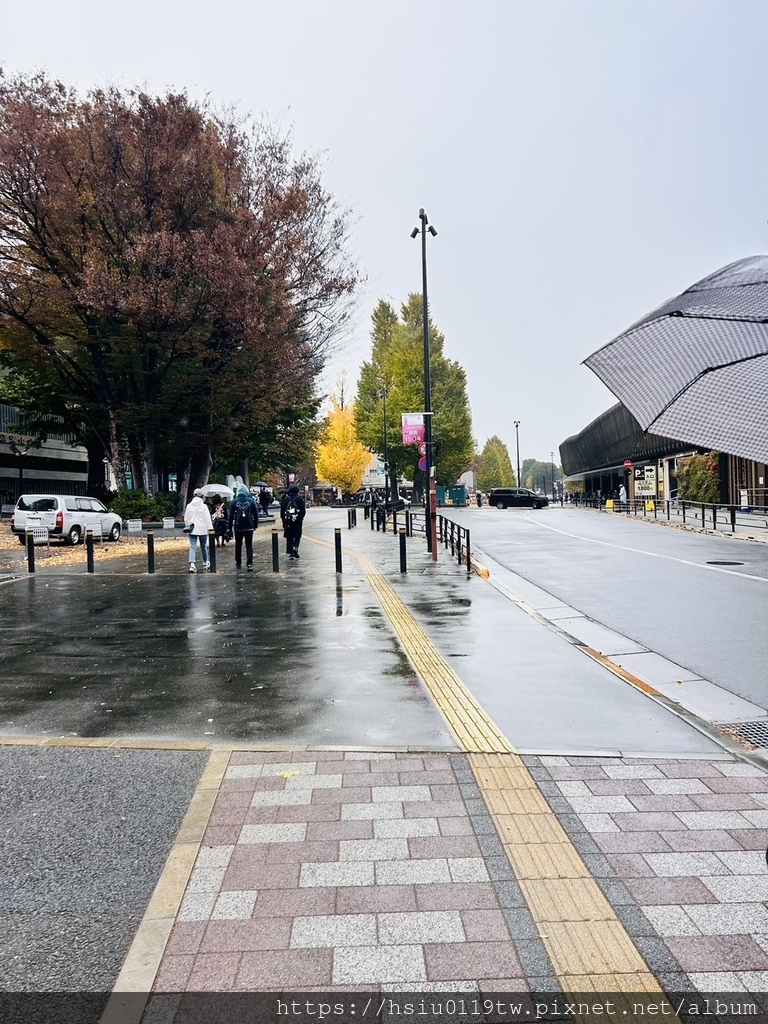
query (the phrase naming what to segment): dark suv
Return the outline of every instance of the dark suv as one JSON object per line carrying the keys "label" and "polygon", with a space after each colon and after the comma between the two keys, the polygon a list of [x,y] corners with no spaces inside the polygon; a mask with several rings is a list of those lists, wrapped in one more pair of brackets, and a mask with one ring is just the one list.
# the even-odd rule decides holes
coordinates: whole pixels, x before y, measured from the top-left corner
{"label": "dark suv", "polygon": [[498,488],[491,491],[488,495],[488,504],[501,509],[509,507],[528,507],[540,509],[548,505],[548,498],[527,488]]}

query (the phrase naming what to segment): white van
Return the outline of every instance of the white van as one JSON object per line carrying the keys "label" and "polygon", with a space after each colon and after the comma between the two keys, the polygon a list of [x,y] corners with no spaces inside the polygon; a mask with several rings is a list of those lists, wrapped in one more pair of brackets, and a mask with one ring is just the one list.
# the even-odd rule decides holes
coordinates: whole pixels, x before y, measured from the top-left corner
{"label": "white van", "polygon": [[100,528],[103,537],[116,541],[120,538],[122,526],[121,517],[109,511],[98,499],[90,497],[63,495],[26,494],[19,497],[11,521],[12,532],[18,536],[20,543],[24,544],[27,528],[47,527],[50,538],[60,538],[73,545],[84,539],[86,530]]}

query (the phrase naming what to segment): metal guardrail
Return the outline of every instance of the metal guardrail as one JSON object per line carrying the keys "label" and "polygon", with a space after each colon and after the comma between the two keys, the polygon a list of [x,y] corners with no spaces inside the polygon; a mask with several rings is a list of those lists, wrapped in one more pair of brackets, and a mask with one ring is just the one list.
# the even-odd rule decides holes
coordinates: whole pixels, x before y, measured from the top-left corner
{"label": "metal guardrail", "polygon": [[760,507],[747,509],[731,504],[693,502],[681,500],[635,499],[626,501],[587,499],[573,504],[590,507],[599,511],[635,517],[656,519],[706,530],[735,533],[739,530],[756,531],[768,530],[768,508]]}

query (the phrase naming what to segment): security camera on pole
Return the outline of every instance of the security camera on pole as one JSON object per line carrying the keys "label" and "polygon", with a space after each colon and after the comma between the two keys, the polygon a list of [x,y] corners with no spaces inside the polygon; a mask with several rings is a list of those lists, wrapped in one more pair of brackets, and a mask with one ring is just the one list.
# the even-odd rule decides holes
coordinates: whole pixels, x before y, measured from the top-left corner
{"label": "security camera on pole", "polygon": [[427,283],[426,237],[427,231],[433,236],[437,235],[436,229],[428,223],[428,219],[423,207],[419,212],[421,227],[412,229],[411,237],[416,238],[420,231],[422,238],[423,313],[424,348],[425,430],[426,453],[427,499],[425,503],[425,523],[427,539],[427,550],[431,553],[433,562],[437,560],[436,515],[436,485],[432,428],[429,322]]}

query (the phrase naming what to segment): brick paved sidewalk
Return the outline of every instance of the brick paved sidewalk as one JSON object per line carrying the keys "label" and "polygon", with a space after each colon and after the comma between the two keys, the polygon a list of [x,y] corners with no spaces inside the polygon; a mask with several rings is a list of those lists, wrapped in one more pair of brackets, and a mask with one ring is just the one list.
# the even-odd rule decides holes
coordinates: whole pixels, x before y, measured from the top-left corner
{"label": "brick paved sidewalk", "polygon": [[[154,992],[365,991],[557,992],[561,986],[464,754],[377,753],[333,750],[232,753],[155,981]],[[722,760],[676,760],[582,757],[525,757],[528,768],[641,954],[666,992],[765,992],[768,988],[768,874],[764,860],[768,834],[768,774],[725,753]]]}

